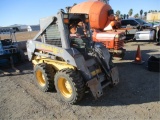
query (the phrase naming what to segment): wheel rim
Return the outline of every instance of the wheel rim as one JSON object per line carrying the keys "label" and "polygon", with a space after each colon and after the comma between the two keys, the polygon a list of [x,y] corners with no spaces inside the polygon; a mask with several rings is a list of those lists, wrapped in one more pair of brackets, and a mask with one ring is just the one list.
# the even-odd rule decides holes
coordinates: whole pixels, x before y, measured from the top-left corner
{"label": "wheel rim", "polygon": [[39,70],[37,70],[36,75],[38,84],[43,87],[43,85],[44,87],[46,83],[45,78],[41,71]]}
{"label": "wheel rim", "polygon": [[70,84],[65,78],[61,77],[58,79],[58,88],[62,95],[67,98],[71,97],[72,93],[72,88]]}

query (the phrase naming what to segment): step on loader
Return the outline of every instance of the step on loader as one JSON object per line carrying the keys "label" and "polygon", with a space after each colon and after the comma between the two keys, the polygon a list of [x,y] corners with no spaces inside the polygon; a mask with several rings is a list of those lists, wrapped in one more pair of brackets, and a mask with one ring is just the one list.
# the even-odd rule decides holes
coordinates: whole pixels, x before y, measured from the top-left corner
{"label": "step on loader", "polygon": [[108,49],[103,46],[102,43],[94,42],[93,43],[92,39],[89,22],[89,16],[86,14],[81,14],[65,13],[64,10],[60,10],[57,14],[57,16],[51,16],[40,20],[40,32],[36,35],[34,39],[27,42],[27,51],[29,60],[32,61],[34,68],[35,83],[38,87],[40,89],[45,92],[53,90],[54,86],[62,101],[70,104],[74,104],[81,100],[85,94],[86,88],[89,88],[91,92],[96,99],[103,95],[103,88],[109,85],[114,86],[119,82],[119,78],[118,71],[117,67],[112,63],[110,53],[109,55]]}

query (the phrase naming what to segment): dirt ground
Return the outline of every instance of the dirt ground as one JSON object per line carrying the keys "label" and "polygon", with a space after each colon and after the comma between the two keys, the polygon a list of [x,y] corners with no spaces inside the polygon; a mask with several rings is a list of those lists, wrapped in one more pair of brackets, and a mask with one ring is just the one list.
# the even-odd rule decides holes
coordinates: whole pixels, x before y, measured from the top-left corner
{"label": "dirt ground", "polygon": [[[124,60],[118,61],[113,61],[118,67],[120,75],[120,83],[116,87],[112,88],[108,87],[104,89],[104,95],[96,101],[90,93],[86,93],[86,94],[82,101],[76,105],[68,105],[60,102],[58,95],[55,91],[46,93],[41,92],[33,83],[34,76],[33,75],[33,68],[31,62],[27,62],[24,64],[16,67],[23,72],[19,74],[14,73],[14,71],[10,69],[6,69],[4,70],[10,72],[13,74],[7,75],[0,74],[0,120],[29,120],[56,120],[54,119],[63,120],[91,120],[100,120],[104,119],[113,120],[135,120],[133,119],[142,120],[159,120],[160,118],[160,73],[148,71],[147,66],[147,60],[151,54],[160,54],[160,47],[155,45],[155,43],[141,43],[137,42],[135,43],[128,43],[124,45],[127,50]],[[141,65],[133,64],[132,61],[134,60],[138,43],[140,47],[142,55],[142,59],[146,62]]]}
{"label": "dirt ground", "polygon": [[[19,32],[15,33],[15,36],[17,41],[21,41],[31,39],[33,39],[39,31],[32,31],[30,32]],[[6,39],[10,39],[10,35],[8,34],[0,34],[0,40]]]}

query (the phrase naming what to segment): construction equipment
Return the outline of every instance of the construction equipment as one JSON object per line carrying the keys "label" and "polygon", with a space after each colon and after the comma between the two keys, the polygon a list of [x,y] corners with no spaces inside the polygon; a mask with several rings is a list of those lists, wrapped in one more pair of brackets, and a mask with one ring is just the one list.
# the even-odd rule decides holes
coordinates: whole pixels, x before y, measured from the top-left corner
{"label": "construction equipment", "polygon": [[7,67],[11,66],[16,72],[19,72],[19,70],[14,67],[14,64],[21,62],[23,60],[23,56],[24,54],[20,48],[19,47],[17,43],[15,35],[15,31],[12,29],[8,29],[9,35],[10,37],[7,39],[5,39],[1,40],[0,38],[0,67]]}
{"label": "construction equipment", "polygon": [[113,86],[117,84],[119,81],[118,68],[111,62],[111,57],[107,49],[100,43],[96,43],[92,41],[89,22],[89,16],[86,14],[79,14],[65,13],[64,10],[60,10],[57,14],[57,16],[53,16],[41,19],[40,22],[40,32],[36,35],[34,39],[27,42],[27,48],[28,56],[29,60],[33,62],[34,68],[35,82],[38,87],[44,92],[52,90],[54,88],[54,84],[58,93],[61,98],[61,100],[67,103],[74,104],[82,99],[83,96],[87,87],[90,89],[94,97],[97,98],[103,95],[103,88],[109,85]]}
{"label": "construction equipment", "polygon": [[144,62],[142,59],[141,55],[140,46],[141,45],[138,45],[136,53],[135,60],[134,59],[133,63],[138,64],[143,64]]}
{"label": "construction equipment", "polygon": [[124,44],[125,36],[125,32],[120,31],[116,31],[116,29],[120,28],[120,24],[117,20],[114,15],[114,13],[110,5],[108,5],[106,0],[99,0],[97,1],[91,1],[83,2],[79,4],[75,5],[71,7],[66,7],[67,11],[70,13],[80,13],[89,14],[90,19],[89,21],[91,26],[92,32],[93,30],[92,36],[94,41],[97,42],[102,42],[104,46],[109,49],[110,53],[115,57],[123,58],[126,50],[123,48]]}

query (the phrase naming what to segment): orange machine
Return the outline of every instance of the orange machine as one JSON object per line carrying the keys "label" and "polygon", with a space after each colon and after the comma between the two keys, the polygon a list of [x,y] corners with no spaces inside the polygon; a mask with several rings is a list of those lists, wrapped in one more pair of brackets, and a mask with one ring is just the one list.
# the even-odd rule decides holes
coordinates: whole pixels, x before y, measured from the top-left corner
{"label": "orange machine", "polygon": [[123,49],[124,41],[125,37],[125,33],[123,32],[117,32],[116,30],[119,26],[116,21],[113,11],[110,5],[103,3],[105,2],[95,1],[87,1],[73,6],[68,9],[68,12],[73,13],[82,13],[89,14],[89,19],[90,25],[93,31],[93,35],[92,37],[95,42],[102,42],[110,51],[113,55],[113,57],[116,57],[123,58],[123,57],[125,53],[125,49]]}

